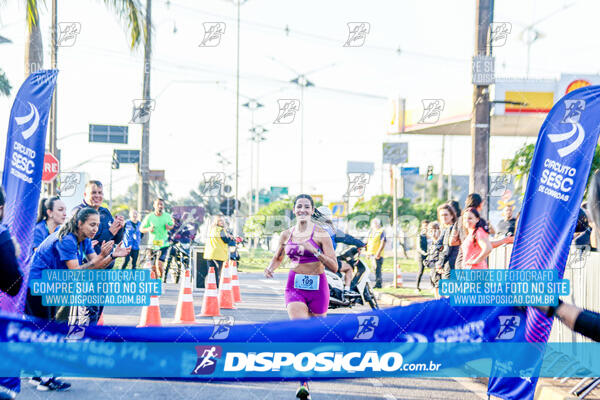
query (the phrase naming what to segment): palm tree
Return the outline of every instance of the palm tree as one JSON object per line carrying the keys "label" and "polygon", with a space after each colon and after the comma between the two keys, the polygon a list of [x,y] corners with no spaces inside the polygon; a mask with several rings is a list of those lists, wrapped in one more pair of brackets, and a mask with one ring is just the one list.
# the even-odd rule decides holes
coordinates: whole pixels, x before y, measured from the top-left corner
{"label": "palm tree", "polygon": [[9,96],[12,88],[4,72],[0,69],[0,95]]}
{"label": "palm tree", "polygon": [[[26,19],[28,28],[26,49],[25,50],[25,75],[27,76],[43,67],[43,46],[39,20],[38,6],[39,0],[27,0],[26,15]],[[113,8],[120,20],[126,24],[131,40],[130,45],[132,49],[136,48],[142,41],[142,29],[146,36],[149,31],[144,24],[144,18],[142,6],[138,0],[104,0],[105,4]]]}

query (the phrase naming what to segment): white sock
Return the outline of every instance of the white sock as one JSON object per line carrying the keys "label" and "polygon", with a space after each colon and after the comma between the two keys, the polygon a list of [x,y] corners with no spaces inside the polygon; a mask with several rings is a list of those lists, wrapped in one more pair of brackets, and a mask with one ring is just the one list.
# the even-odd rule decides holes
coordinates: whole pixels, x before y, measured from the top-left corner
{"label": "white sock", "polygon": [[348,285],[347,285],[343,288],[347,291],[351,290],[350,289],[350,286]]}

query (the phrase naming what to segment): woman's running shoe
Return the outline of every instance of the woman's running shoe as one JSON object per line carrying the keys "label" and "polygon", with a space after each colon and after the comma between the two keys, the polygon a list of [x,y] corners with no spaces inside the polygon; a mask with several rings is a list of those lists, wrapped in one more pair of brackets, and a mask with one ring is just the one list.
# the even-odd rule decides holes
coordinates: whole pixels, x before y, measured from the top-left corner
{"label": "woman's running shoe", "polygon": [[31,377],[28,382],[33,386],[38,386],[42,381],[41,377]]}
{"label": "woman's running shoe", "polygon": [[309,391],[308,384],[308,382],[304,381],[305,382],[301,382],[301,386],[298,389],[296,393],[296,397],[302,400],[310,400],[311,398]]}
{"label": "woman's running shoe", "polygon": [[37,391],[66,391],[71,387],[71,383],[64,382],[56,378],[51,378],[47,380],[40,382],[37,387]]}

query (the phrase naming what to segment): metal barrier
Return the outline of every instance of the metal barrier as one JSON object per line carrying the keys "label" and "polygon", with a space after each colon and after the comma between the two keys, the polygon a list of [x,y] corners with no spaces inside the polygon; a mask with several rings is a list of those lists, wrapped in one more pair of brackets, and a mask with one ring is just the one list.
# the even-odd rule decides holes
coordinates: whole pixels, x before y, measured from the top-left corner
{"label": "metal barrier", "polygon": [[[570,283],[571,294],[562,298],[563,301],[574,304],[579,307],[585,308],[596,312],[600,311],[600,271],[600,253],[595,252],[591,252],[587,249],[583,250],[572,247],[568,259],[564,275],[564,279],[568,279]],[[549,340],[551,342],[590,342],[592,341],[572,331],[556,319]],[[488,259],[489,268],[498,269],[504,269],[508,268],[510,257],[512,250],[512,245],[498,247],[493,250]]]}

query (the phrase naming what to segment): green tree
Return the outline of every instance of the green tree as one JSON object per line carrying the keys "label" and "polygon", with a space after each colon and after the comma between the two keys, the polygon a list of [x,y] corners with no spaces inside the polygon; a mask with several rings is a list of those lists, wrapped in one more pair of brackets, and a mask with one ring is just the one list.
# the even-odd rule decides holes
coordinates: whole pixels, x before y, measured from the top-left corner
{"label": "green tree", "polygon": [[[507,172],[511,173],[516,175],[516,183],[522,183],[523,179],[528,178],[535,149],[535,144],[526,144],[520,148],[509,162],[507,168]],[[594,155],[590,171],[587,181],[586,188],[590,181],[591,177],[596,170],[600,168],[600,149],[597,145]],[[524,191],[526,186],[522,185]]]}
{"label": "green tree", "polygon": [[285,219],[283,218],[271,218],[271,223],[267,228],[267,222],[269,222],[269,217],[280,217],[289,216],[293,208],[293,200],[289,199],[285,199],[272,202],[264,207],[260,208],[256,214],[246,219],[243,229],[244,234],[252,238],[258,238],[265,234],[279,233],[288,228],[284,223]]}

